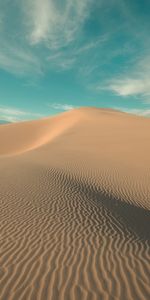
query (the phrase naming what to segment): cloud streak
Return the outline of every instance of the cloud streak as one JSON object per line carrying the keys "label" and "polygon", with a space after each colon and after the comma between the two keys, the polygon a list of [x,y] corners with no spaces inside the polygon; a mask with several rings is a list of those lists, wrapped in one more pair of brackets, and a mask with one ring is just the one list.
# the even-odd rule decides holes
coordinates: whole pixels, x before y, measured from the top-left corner
{"label": "cloud streak", "polygon": [[128,78],[124,77],[126,78],[120,80],[118,79],[115,80],[111,82],[108,88],[112,91],[121,96],[135,96],[140,95],[145,96],[150,95],[150,83],[149,78]]}
{"label": "cloud streak", "polygon": [[[9,6],[7,2],[3,6],[0,2],[0,42],[1,46],[0,51],[0,68],[12,73],[23,75],[43,74],[48,69],[52,69],[55,67],[60,67],[60,70],[70,70],[76,61],[77,51],[73,54],[72,47],[73,42],[79,41],[82,35],[82,28],[90,13],[90,8],[92,4],[92,0],[66,0],[62,1],[56,0],[16,0],[14,4]],[[91,43],[89,47],[90,49],[93,45]],[[86,45],[85,50],[88,49],[88,45]],[[55,60],[50,59],[55,56]]]}
{"label": "cloud streak", "polygon": [[134,63],[130,68],[128,66],[128,70],[123,72],[123,74],[120,74],[115,78],[108,80],[101,86],[97,85],[97,89],[107,90],[111,91],[115,94],[122,97],[128,97],[132,96],[136,97],[140,97],[142,101],[146,102],[144,103],[149,103],[150,95],[150,79],[149,81],[150,75],[150,56],[148,55],[144,55],[144,53],[141,57],[136,59]]}
{"label": "cloud streak", "polygon": [[11,45],[4,44],[2,45],[1,43],[0,58],[0,68],[5,69],[6,71],[20,75],[31,74],[42,74],[42,69],[40,63],[38,59],[31,51],[27,50],[25,50],[17,45],[9,46]]}
{"label": "cloud streak", "polygon": [[43,42],[45,42],[48,47],[57,49],[63,47],[67,45],[74,40],[81,29],[81,27],[85,20],[88,14],[89,10],[89,5],[92,0],[75,0],[66,0],[62,2],[54,0],[25,0],[23,3],[23,9],[26,17],[27,35],[30,43],[34,45]]}
{"label": "cloud streak", "polygon": [[146,117],[150,117],[150,109],[145,109],[147,108],[143,109],[131,108],[119,107],[115,107],[115,109],[125,112],[132,114],[141,116]]}
{"label": "cloud streak", "polygon": [[30,119],[38,118],[42,117],[42,115],[37,113],[33,113],[28,111],[24,111],[16,108],[10,107],[0,106],[0,120],[5,121],[11,122],[12,123],[16,122],[23,121]]}
{"label": "cloud streak", "polygon": [[71,110],[76,108],[78,107],[69,104],[55,103],[51,103],[53,104],[48,104],[48,108],[49,107],[55,110],[66,111]]}

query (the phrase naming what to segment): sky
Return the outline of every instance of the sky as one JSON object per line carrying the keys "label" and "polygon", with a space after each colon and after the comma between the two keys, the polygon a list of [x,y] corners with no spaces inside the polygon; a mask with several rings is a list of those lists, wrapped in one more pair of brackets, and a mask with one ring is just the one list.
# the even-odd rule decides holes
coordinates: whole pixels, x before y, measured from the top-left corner
{"label": "sky", "polygon": [[150,0],[144,0],[30,0],[0,0],[0,120],[11,122],[40,118],[83,106],[109,107],[145,116],[150,116]]}

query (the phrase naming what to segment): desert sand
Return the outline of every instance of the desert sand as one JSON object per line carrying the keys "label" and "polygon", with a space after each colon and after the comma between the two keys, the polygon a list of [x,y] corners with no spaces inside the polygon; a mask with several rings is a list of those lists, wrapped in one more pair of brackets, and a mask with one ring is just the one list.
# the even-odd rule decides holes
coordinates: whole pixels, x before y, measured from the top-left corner
{"label": "desert sand", "polygon": [[52,117],[34,121],[12,124],[0,125],[0,300],[106,300],[129,300],[150,299],[150,119],[108,109],[80,108]]}

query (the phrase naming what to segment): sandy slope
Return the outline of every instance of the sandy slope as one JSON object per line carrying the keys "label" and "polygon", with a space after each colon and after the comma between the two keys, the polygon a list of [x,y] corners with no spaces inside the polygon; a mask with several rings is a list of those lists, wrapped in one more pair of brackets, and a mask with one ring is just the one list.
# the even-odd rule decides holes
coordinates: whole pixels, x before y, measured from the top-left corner
{"label": "sandy slope", "polygon": [[110,299],[129,300],[150,299],[150,212],[150,120],[111,110],[88,108],[84,108],[61,114],[56,117],[36,121],[4,125],[0,125],[0,254],[0,299],[26,300],[47,300]]}

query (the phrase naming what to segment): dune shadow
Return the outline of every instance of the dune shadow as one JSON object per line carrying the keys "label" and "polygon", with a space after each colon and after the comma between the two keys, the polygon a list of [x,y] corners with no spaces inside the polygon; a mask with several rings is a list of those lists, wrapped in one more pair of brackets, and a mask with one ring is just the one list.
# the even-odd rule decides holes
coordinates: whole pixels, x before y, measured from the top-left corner
{"label": "dune shadow", "polygon": [[94,204],[95,205],[100,208],[103,207],[108,211],[108,214],[115,218],[117,223],[119,223],[123,231],[128,233],[126,234],[134,234],[137,239],[150,241],[150,232],[149,228],[150,220],[150,211],[141,207],[138,207],[132,204],[128,203],[123,199],[117,199],[114,197],[103,192],[99,187],[89,183],[80,177],[75,177],[70,174],[65,174],[61,171],[59,171],[60,175],[59,179],[60,181],[60,177],[65,177],[65,181],[67,181],[67,188],[75,195],[79,194],[84,200]]}
{"label": "dune shadow", "polygon": [[150,232],[149,228],[150,220],[150,211],[145,209],[141,207],[138,207],[132,204],[126,202],[121,199],[116,199],[106,194],[105,195],[100,192],[93,192],[91,196],[93,196],[93,199],[95,199],[98,205],[102,205],[113,214],[114,217],[121,223],[125,230],[127,228],[128,230],[137,235],[140,240],[146,240],[150,241]]}

